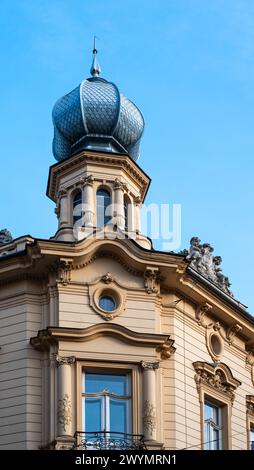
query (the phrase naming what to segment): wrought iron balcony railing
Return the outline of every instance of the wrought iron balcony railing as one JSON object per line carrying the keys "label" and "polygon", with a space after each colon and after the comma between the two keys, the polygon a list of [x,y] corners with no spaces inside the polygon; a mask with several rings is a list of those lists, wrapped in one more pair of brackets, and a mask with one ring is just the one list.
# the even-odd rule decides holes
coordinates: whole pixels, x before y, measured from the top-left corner
{"label": "wrought iron balcony railing", "polygon": [[143,435],[135,434],[129,434],[118,432],[97,431],[99,432],[77,432],[74,434],[75,442],[74,446],[74,450],[145,450],[146,448]]}

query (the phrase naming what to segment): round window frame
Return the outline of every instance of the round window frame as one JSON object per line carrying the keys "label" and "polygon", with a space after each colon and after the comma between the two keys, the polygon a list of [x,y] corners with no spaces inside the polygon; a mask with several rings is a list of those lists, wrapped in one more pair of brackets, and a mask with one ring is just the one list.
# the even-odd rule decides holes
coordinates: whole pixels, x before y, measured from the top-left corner
{"label": "round window frame", "polygon": [[[209,336],[208,339],[207,345],[208,351],[210,355],[215,362],[219,362],[221,359],[223,355],[224,351],[224,342],[222,338],[218,332],[212,331]],[[213,337],[216,341],[218,346],[219,344],[220,348],[220,351],[218,351],[217,352],[216,347],[213,343]]]}
{"label": "round window frame", "polygon": [[[121,312],[124,308],[124,299],[120,292],[117,289],[110,287],[101,286],[101,287],[95,290],[93,294],[93,302],[95,310],[106,320],[111,320],[120,314]],[[100,306],[99,302],[102,296],[112,297],[114,299],[116,306],[115,310],[109,311],[105,310]]]}

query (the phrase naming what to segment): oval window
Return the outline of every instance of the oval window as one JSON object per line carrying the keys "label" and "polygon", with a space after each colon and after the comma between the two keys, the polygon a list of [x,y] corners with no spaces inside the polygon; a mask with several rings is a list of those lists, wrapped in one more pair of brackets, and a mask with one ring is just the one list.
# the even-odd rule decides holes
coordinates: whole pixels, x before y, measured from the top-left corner
{"label": "oval window", "polygon": [[99,306],[101,309],[105,311],[110,312],[114,311],[117,307],[116,301],[115,300],[112,296],[106,295],[102,295],[99,299]]}

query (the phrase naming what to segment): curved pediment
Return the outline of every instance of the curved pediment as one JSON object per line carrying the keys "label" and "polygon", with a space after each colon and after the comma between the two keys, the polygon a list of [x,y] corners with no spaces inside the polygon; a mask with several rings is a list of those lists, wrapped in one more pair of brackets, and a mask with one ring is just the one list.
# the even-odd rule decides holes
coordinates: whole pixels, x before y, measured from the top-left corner
{"label": "curved pediment", "polygon": [[135,332],[123,326],[116,324],[100,323],[83,329],[77,328],[49,327],[47,329],[39,331],[36,337],[30,338],[30,344],[36,349],[41,351],[49,349],[50,345],[54,344],[58,344],[59,341],[78,342],[88,342],[101,337],[113,337],[122,342],[137,346],[143,346],[154,349],[159,353],[160,353],[161,359],[168,359],[174,351],[175,353],[174,342],[168,335],[162,334],[156,334]]}

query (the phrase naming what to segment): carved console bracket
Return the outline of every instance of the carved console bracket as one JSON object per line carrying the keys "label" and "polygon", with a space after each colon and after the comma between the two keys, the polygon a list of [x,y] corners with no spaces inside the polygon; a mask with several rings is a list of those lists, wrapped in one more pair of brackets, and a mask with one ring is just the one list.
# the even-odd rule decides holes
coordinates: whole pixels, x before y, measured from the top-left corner
{"label": "carved console bracket", "polygon": [[148,266],[144,274],[144,285],[146,290],[148,294],[156,294],[160,292],[160,282],[162,279],[160,275],[159,269],[155,267],[150,267]]}
{"label": "carved console bracket", "polygon": [[170,339],[170,337],[168,337],[164,343],[160,345],[156,348],[156,351],[160,353],[161,357],[161,359],[168,359],[175,353],[176,349],[173,345],[174,344],[174,340]]}
{"label": "carved console bracket", "polygon": [[241,385],[241,382],[233,377],[231,371],[227,365],[222,363],[218,364],[211,364],[204,362],[198,361],[193,363],[194,368],[196,373],[194,378],[196,383],[198,393],[201,398],[202,387],[213,389],[229,398],[233,404],[235,397],[235,391],[237,387]]}
{"label": "carved console bracket", "polygon": [[203,320],[205,315],[212,310],[212,305],[210,305],[210,304],[206,302],[201,304],[197,307],[195,314],[196,319],[199,325],[206,326]]}
{"label": "carved console bracket", "polygon": [[234,339],[238,333],[239,334],[242,330],[242,327],[238,324],[236,323],[234,324],[228,328],[226,334],[226,338],[228,342],[231,346],[232,343],[233,345]]}
{"label": "carved console bracket", "polygon": [[58,280],[63,286],[67,286],[71,280],[71,272],[73,260],[72,259],[60,258],[58,265]]}

